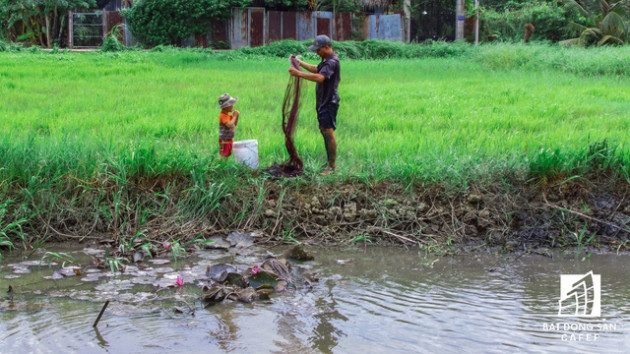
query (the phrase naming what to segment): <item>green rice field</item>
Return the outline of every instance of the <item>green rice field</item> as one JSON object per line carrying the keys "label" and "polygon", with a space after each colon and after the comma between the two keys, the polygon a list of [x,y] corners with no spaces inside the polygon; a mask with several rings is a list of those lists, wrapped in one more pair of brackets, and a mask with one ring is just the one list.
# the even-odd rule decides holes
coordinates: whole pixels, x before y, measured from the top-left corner
{"label": "green rice field", "polygon": [[[609,168],[627,177],[630,152],[627,141],[630,131],[630,78],[626,75],[590,75],[550,68],[504,65],[494,56],[486,54],[485,60],[468,56],[441,58],[369,60],[342,60],[341,101],[338,117],[338,176],[428,182],[481,180],[516,174],[590,173],[593,168]],[[258,139],[260,166],[287,159],[281,127],[281,104],[289,76],[287,59],[271,57],[233,57],[206,52],[173,50],[164,52],[82,53],[0,53],[0,191],[6,192],[38,175],[51,179],[71,176],[92,182],[106,174],[149,177],[183,175],[199,170],[226,179],[230,171],[246,172],[218,160],[218,112],[216,99],[224,92],[240,97],[236,107],[241,113],[235,140]],[[315,83],[306,84],[295,141],[309,171],[327,160],[315,114]],[[312,55],[305,60],[318,63]]]}

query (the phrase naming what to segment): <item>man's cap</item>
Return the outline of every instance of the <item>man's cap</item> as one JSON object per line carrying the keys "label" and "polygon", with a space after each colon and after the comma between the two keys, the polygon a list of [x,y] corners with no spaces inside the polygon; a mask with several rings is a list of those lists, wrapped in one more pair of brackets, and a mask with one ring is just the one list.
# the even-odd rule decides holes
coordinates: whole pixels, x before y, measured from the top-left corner
{"label": "man's cap", "polygon": [[231,97],[227,92],[219,97],[218,101],[219,107],[218,105],[217,109],[222,109],[233,105],[237,102],[238,98],[239,97]]}
{"label": "man's cap", "polygon": [[313,51],[317,51],[320,48],[326,46],[331,46],[331,41],[329,37],[325,35],[317,35],[314,40],[313,45],[309,46],[309,50]]}

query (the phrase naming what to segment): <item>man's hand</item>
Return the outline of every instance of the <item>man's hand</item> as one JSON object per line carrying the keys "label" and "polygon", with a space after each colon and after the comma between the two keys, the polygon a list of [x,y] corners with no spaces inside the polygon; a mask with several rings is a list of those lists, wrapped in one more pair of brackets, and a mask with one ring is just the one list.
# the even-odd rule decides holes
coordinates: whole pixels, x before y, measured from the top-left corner
{"label": "man's hand", "polygon": [[299,77],[301,73],[301,71],[294,68],[295,67],[290,67],[292,68],[289,68],[289,71],[290,75]]}

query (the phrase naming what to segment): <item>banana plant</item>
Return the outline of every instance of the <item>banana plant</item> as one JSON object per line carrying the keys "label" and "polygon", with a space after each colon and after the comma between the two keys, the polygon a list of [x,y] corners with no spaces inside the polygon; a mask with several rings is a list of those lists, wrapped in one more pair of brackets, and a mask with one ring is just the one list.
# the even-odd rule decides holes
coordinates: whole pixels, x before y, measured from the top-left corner
{"label": "banana plant", "polygon": [[564,0],[568,10],[576,11],[579,15],[582,23],[570,22],[570,29],[579,34],[580,36],[562,41],[559,43],[566,46],[576,45],[586,47],[586,46],[621,45],[627,43],[630,39],[630,0],[622,0],[614,2],[603,0]]}

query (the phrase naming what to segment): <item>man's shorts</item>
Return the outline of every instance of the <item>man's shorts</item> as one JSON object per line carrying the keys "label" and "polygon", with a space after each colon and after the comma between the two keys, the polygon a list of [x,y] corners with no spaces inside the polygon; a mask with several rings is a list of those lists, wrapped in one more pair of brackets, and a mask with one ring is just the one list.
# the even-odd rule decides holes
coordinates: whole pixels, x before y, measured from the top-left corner
{"label": "man's shorts", "polygon": [[318,112],[317,117],[318,115],[319,127],[321,129],[330,129],[328,128],[336,129],[336,118],[338,109],[338,105],[326,105],[328,106],[321,107]]}
{"label": "man's shorts", "polygon": [[222,156],[228,157],[232,154],[233,144],[233,139],[219,139],[220,148],[219,153]]}

